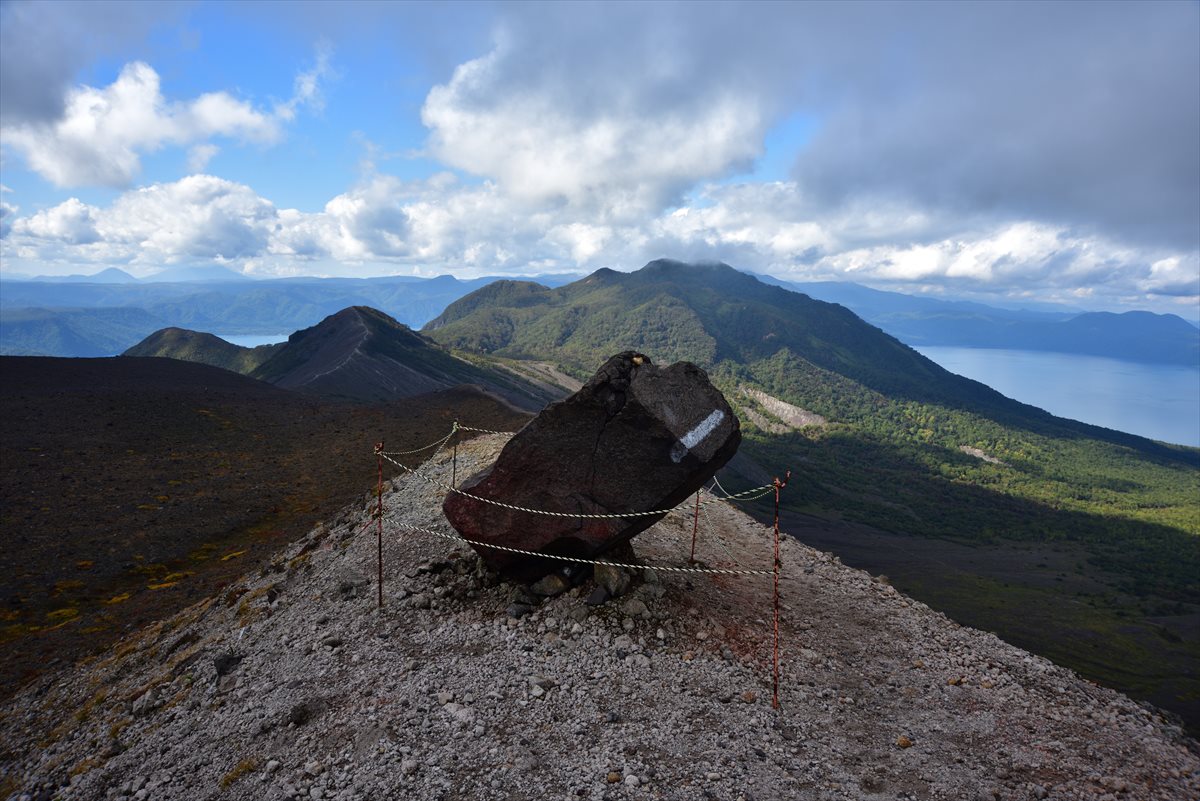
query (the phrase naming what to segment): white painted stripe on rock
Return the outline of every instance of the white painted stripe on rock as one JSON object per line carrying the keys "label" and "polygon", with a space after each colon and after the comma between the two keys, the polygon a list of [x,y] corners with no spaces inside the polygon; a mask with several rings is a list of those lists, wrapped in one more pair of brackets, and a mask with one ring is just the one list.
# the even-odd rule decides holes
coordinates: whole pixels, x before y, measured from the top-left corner
{"label": "white painted stripe on rock", "polygon": [[671,452],[671,459],[677,463],[685,456],[687,452],[701,442],[712,433],[724,418],[723,412],[719,410],[714,410],[707,417],[681,438]]}

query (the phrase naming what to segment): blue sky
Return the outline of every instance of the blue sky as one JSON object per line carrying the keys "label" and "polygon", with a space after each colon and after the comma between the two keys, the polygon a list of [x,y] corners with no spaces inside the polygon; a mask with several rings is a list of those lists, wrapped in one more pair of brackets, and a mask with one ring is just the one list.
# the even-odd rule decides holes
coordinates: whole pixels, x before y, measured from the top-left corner
{"label": "blue sky", "polygon": [[219,264],[253,275],[522,275],[636,268],[654,258],[712,259],[794,280],[849,280],[881,288],[1005,302],[1065,302],[1089,308],[1147,308],[1200,317],[1200,7],[1195,3],[902,4],[744,3],[35,3],[5,0],[0,5],[0,272],[29,274],[89,273],[114,266],[142,276],[178,264]]}

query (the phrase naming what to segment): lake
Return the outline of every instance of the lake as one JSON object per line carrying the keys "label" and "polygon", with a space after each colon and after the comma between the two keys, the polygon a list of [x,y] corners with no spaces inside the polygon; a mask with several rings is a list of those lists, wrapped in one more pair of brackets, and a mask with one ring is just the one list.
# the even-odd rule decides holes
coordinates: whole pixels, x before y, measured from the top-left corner
{"label": "lake", "polygon": [[915,348],[918,352],[952,372],[977,380],[1016,400],[1045,409],[1055,415],[1171,443],[1200,446],[1200,369],[1167,365],[1151,365],[1083,355],[1057,353],[938,346]]}
{"label": "lake", "polygon": [[288,334],[266,335],[253,335],[221,334],[219,333],[214,335],[232,344],[240,346],[253,348],[262,345],[279,343],[288,340]]}

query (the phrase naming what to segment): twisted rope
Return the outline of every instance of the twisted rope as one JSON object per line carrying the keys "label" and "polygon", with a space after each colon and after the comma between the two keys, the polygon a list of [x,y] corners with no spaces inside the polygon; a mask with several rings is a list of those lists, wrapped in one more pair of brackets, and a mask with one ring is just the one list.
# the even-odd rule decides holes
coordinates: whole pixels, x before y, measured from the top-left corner
{"label": "twisted rope", "polygon": [[410,450],[402,451],[392,451],[390,452],[380,451],[380,454],[398,456],[409,455],[422,452],[435,447],[441,448],[454,434],[456,429],[452,428],[450,433],[441,439],[422,447]]}
{"label": "twisted rope", "polygon": [[657,565],[638,565],[549,554],[520,549],[467,539],[458,535],[391,521],[399,527],[454,541],[511,553],[582,564],[598,565],[632,569],[643,569],[648,568],[659,571],[700,574],[751,575],[774,576],[774,570],[678,567]]}
{"label": "twisted rope", "polygon": [[[455,493],[479,502],[515,511],[548,516],[575,519],[623,519],[637,517],[664,516],[672,511],[674,507],[663,510],[603,514],[591,513],[571,513],[542,510],[522,507],[475,495],[456,488],[427,475],[392,458],[386,453],[379,454],[401,469],[449,492]],[[764,490],[773,491],[773,484],[765,487],[757,487],[724,499],[716,499],[702,502],[703,505],[737,498]]]}

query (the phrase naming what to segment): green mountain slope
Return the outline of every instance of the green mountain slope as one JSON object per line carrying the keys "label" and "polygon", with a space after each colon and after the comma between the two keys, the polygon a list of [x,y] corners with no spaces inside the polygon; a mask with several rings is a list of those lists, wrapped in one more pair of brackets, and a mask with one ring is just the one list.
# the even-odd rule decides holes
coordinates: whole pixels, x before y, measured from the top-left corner
{"label": "green mountain slope", "polygon": [[26,355],[94,357],[114,355],[161,326],[163,320],[139,308],[116,307],[110,308],[0,308],[0,355]]}
{"label": "green mountain slope", "polygon": [[235,345],[211,334],[177,328],[166,328],[155,332],[121,355],[139,357],[162,357],[205,364],[244,374],[249,374],[269,359],[282,347],[282,343],[249,348]]}
{"label": "green mountain slope", "polygon": [[[1200,640],[1200,452],[1062,419],[1005,397],[977,382],[951,374],[843,308],[760,282],[725,265],[657,261],[632,274],[604,270],[555,290],[524,282],[497,282],[457,301],[423,331],[447,346],[504,357],[549,359],[582,376],[613,352],[636,348],[662,363],[685,358],[704,366],[738,409],[747,436],[742,452],[771,475],[793,467],[795,479],[784,495],[786,512],[844,538],[849,523],[900,537],[899,544],[940,540],[979,554],[1005,554],[1006,573],[987,557],[971,565],[939,563],[938,549],[900,581],[889,566],[875,562],[908,589],[924,584],[926,594],[966,622],[977,622],[1102,680],[1170,706],[1185,694],[1200,721]],[[1085,609],[1069,625],[1090,632],[1087,653],[1055,645],[1072,640],[1051,623],[1032,633],[1019,623],[1045,611],[1048,603]],[[1092,643],[1105,643],[1105,651],[1095,655]]]}

